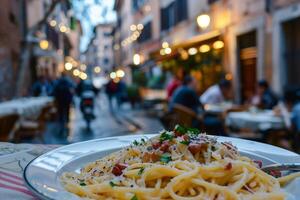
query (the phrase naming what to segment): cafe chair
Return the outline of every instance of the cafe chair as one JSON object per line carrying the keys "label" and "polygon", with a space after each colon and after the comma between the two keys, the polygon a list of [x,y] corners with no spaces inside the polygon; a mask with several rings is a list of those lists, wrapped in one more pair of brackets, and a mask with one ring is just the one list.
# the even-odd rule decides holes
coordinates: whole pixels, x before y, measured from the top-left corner
{"label": "cafe chair", "polygon": [[20,142],[25,139],[31,139],[35,138],[39,139],[43,144],[44,140],[43,134],[45,130],[46,122],[48,118],[50,109],[53,107],[49,104],[42,108],[42,109],[39,115],[36,120],[25,120],[20,122],[20,124],[19,128],[16,132],[14,136],[13,141],[17,143]]}
{"label": "cafe chair", "polygon": [[16,114],[9,114],[4,116],[0,116],[0,141],[5,142],[9,141],[9,140],[11,136],[15,130],[16,125],[18,120],[19,120],[19,115],[15,113]]}
{"label": "cafe chair", "polygon": [[173,120],[173,124],[179,124],[187,127],[191,127],[200,128],[200,127],[202,123],[202,118],[198,116],[196,112],[185,106],[179,104],[175,104],[173,108],[174,117]]}

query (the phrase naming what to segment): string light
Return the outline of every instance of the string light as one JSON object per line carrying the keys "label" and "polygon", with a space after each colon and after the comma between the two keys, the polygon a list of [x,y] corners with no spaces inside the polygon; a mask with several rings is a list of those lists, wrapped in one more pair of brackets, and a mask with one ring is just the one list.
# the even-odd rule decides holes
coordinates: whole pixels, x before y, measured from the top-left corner
{"label": "string light", "polygon": [[131,32],[132,31],[135,31],[137,28],[138,27],[134,24],[133,23],[130,27]]}
{"label": "string light", "polygon": [[163,42],[162,44],[162,48],[168,48],[169,46],[168,42]]}
{"label": "string light", "polygon": [[81,64],[80,67],[81,70],[84,71],[86,70],[87,66],[85,64]]}
{"label": "string light", "polygon": [[206,44],[205,44],[201,46],[200,46],[199,50],[201,53],[205,53],[210,51],[210,46]]}
{"label": "string light", "polygon": [[68,71],[70,71],[73,67],[72,63],[68,62],[66,62],[65,65],[65,69]]}
{"label": "string light", "polygon": [[67,32],[67,27],[64,25],[60,25],[59,30],[61,30],[59,31],[63,33]]}
{"label": "string light", "polygon": [[75,76],[79,76],[80,75],[80,71],[78,69],[74,69],[76,70],[73,70],[73,75]]}
{"label": "string light", "polygon": [[96,66],[94,69],[95,74],[96,73],[100,73],[101,71],[101,67],[100,66]]}
{"label": "string light", "polygon": [[213,44],[213,48],[216,49],[220,49],[224,47],[224,42],[219,40],[220,41],[215,41]]}
{"label": "string light", "polygon": [[189,55],[193,55],[197,54],[197,49],[193,47],[188,49],[188,53]]}
{"label": "string light", "polygon": [[143,24],[138,24],[137,27],[138,30],[143,30],[144,26]]}
{"label": "string light", "polygon": [[58,23],[54,20],[51,20],[49,23],[51,27],[55,27],[57,24]]}
{"label": "string light", "polygon": [[171,54],[172,50],[170,47],[166,47],[168,48],[165,48],[165,53],[167,54]]}

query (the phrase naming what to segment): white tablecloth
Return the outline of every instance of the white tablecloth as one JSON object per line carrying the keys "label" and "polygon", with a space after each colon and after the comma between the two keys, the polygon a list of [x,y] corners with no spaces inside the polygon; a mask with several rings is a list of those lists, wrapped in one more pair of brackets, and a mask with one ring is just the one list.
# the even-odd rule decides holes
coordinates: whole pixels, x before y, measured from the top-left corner
{"label": "white tablecloth", "polygon": [[52,102],[54,98],[50,97],[30,97],[26,98],[22,98],[4,102],[0,103],[0,116],[6,115],[8,114],[15,113],[19,114],[21,118],[29,119],[33,118],[38,115],[42,108],[48,103]]}
{"label": "white tablecloth", "polygon": [[273,112],[270,110],[267,110],[255,113],[247,112],[232,112],[227,115],[226,120],[226,125],[231,127],[238,128],[246,128],[255,131],[271,129],[280,129],[285,128],[284,122],[282,118],[278,116],[275,116]]}

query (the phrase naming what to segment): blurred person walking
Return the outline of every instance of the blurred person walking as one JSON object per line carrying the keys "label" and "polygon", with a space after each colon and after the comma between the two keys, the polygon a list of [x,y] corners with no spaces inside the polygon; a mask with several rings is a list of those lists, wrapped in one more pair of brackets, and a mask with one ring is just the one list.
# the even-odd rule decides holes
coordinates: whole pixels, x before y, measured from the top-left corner
{"label": "blurred person walking", "polygon": [[126,83],[122,80],[120,80],[117,84],[117,89],[116,96],[118,108],[121,108],[123,102],[127,100],[128,96],[127,98],[128,94],[127,96],[127,87]]}
{"label": "blurred person walking", "polygon": [[67,128],[67,123],[68,125],[69,119],[70,107],[73,99],[74,91],[75,87],[72,81],[65,75],[67,74],[62,73],[61,77],[55,82],[53,93],[55,100],[56,105],[58,114],[59,128],[59,132],[60,136],[65,136]]}
{"label": "blurred person walking", "polygon": [[108,83],[105,86],[105,92],[108,98],[109,104],[109,108],[111,113],[115,112],[114,111],[113,106],[113,102],[116,97],[116,95],[118,91],[118,86],[116,82],[112,79],[110,79]]}

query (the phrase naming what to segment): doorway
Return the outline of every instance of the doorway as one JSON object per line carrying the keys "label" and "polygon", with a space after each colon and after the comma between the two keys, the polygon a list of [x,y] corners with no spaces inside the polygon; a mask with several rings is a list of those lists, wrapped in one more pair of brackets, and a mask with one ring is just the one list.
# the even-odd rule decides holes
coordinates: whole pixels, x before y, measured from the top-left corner
{"label": "doorway", "polygon": [[284,69],[282,70],[284,73],[284,83],[287,85],[300,86],[300,77],[299,79],[300,73],[300,28],[299,30],[300,24],[300,17],[293,19],[283,23],[282,25],[283,41],[283,47],[282,51],[283,65]]}
{"label": "doorway", "polygon": [[240,86],[241,102],[243,103],[249,100],[255,94],[257,79],[257,44],[256,31],[253,31],[246,33],[239,36],[237,38],[238,57],[239,71]]}

